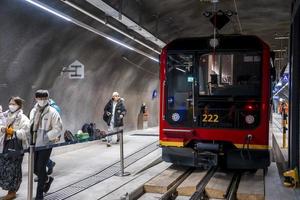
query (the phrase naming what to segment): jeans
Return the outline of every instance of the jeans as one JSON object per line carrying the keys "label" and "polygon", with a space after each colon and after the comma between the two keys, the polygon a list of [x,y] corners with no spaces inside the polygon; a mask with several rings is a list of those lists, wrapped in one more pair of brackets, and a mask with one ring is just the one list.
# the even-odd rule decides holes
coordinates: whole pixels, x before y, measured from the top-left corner
{"label": "jeans", "polygon": [[[120,128],[122,127],[114,127],[114,125],[111,121],[110,126],[108,129],[108,133],[111,133],[116,132],[122,129]],[[116,135],[107,136],[107,143],[108,143],[110,144],[114,138],[115,141],[115,137],[116,139],[117,137],[116,142],[119,141],[120,137],[120,133]]]}

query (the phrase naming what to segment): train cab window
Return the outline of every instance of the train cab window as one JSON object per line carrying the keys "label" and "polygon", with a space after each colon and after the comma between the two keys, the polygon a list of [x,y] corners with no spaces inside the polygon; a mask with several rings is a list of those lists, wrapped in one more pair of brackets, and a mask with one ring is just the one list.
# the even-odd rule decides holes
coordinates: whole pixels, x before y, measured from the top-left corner
{"label": "train cab window", "polygon": [[167,99],[167,120],[172,124],[185,125],[189,125],[191,121],[190,119],[193,102],[193,88],[192,88],[194,80],[194,54],[169,54],[167,62]]}
{"label": "train cab window", "polygon": [[222,96],[260,96],[261,69],[261,56],[257,53],[250,53],[227,53],[205,54],[199,57],[198,77],[199,81],[199,95]]}

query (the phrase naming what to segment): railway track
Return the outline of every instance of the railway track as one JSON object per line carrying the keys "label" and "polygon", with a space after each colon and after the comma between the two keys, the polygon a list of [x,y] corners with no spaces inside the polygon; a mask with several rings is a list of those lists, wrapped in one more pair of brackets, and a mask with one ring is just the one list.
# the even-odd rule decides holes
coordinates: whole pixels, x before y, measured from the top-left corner
{"label": "railway track", "polygon": [[[261,187],[264,188],[263,182],[264,174],[262,170],[252,173],[245,171],[226,171],[213,167],[207,170],[200,170],[192,168],[183,168],[181,167],[172,166],[166,170],[146,183],[145,182],[144,189],[145,193],[137,199],[140,200],[150,200],[154,199],[167,200],[207,200],[212,199],[237,200],[238,195],[244,199],[253,199],[254,195],[260,197],[254,199],[264,199],[264,194],[257,192],[257,187]],[[253,185],[254,188],[250,187],[246,187]]]}

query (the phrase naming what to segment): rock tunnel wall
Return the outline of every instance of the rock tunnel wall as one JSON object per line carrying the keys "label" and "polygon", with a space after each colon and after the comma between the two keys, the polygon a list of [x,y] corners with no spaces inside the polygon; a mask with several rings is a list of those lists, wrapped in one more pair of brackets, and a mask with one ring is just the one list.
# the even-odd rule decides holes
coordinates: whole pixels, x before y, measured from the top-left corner
{"label": "rock tunnel wall", "polygon": [[[124,99],[128,112],[125,121],[125,129],[130,130],[137,129],[137,118],[142,102],[146,102],[150,113],[149,126],[156,126],[158,122],[158,98],[152,98],[153,91],[158,89],[158,64],[148,59],[111,42],[46,12],[30,5],[24,1],[1,0],[0,7],[0,104],[7,108],[7,101],[10,96],[15,95],[20,96],[26,100],[24,110],[27,115],[34,104],[34,91],[43,88],[50,90],[50,95],[62,109],[62,116],[64,124],[64,129],[69,129],[73,131],[80,129],[84,122],[95,122],[100,129],[107,129],[102,119],[103,109],[105,105],[110,98],[113,91],[118,91]],[[85,65],[85,79],[69,79],[68,73],[62,73],[62,69],[77,60]],[[110,33],[110,30],[103,28],[103,32]],[[128,59],[123,59],[124,55]],[[124,42],[130,42],[125,39]],[[141,67],[148,70],[142,70]]]}

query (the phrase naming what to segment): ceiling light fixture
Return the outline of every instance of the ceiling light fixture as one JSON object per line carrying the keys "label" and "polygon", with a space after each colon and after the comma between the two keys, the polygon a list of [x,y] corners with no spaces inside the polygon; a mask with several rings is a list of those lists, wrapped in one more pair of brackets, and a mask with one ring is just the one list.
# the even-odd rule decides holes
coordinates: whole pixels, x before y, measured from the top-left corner
{"label": "ceiling light fixture", "polygon": [[79,7],[73,3],[67,0],[60,0],[64,3],[79,11],[84,14],[90,17],[106,26],[118,32],[132,40],[153,51],[158,54],[160,54],[160,51],[158,51],[152,47],[151,47],[143,42],[126,33],[125,32],[110,24],[108,22],[101,19],[100,19],[94,15]]}
{"label": "ceiling light fixture", "polygon": [[147,57],[156,62],[159,62],[159,60],[151,55],[142,51],[127,44],[121,41],[110,36],[109,35],[94,28],[74,18],[67,16],[43,3],[33,0],[24,0],[36,6],[61,18],[65,20],[73,23],[83,28],[92,32],[109,40],[115,43],[128,49],[136,52],[142,55]]}
{"label": "ceiling light fixture", "polygon": [[273,97],[278,95],[283,89],[289,85],[288,81],[284,86],[273,95]]}
{"label": "ceiling light fixture", "polygon": [[40,8],[42,8],[42,9],[47,11],[53,14],[66,20],[67,21],[72,21],[71,19],[64,15],[53,10],[54,9],[47,8],[49,7],[41,4],[41,3],[31,0],[25,0],[28,2]]}
{"label": "ceiling light fixture", "polygon": [[287,36],[279,36],[274,38],[276,40],[288,40],[290,38]]}

